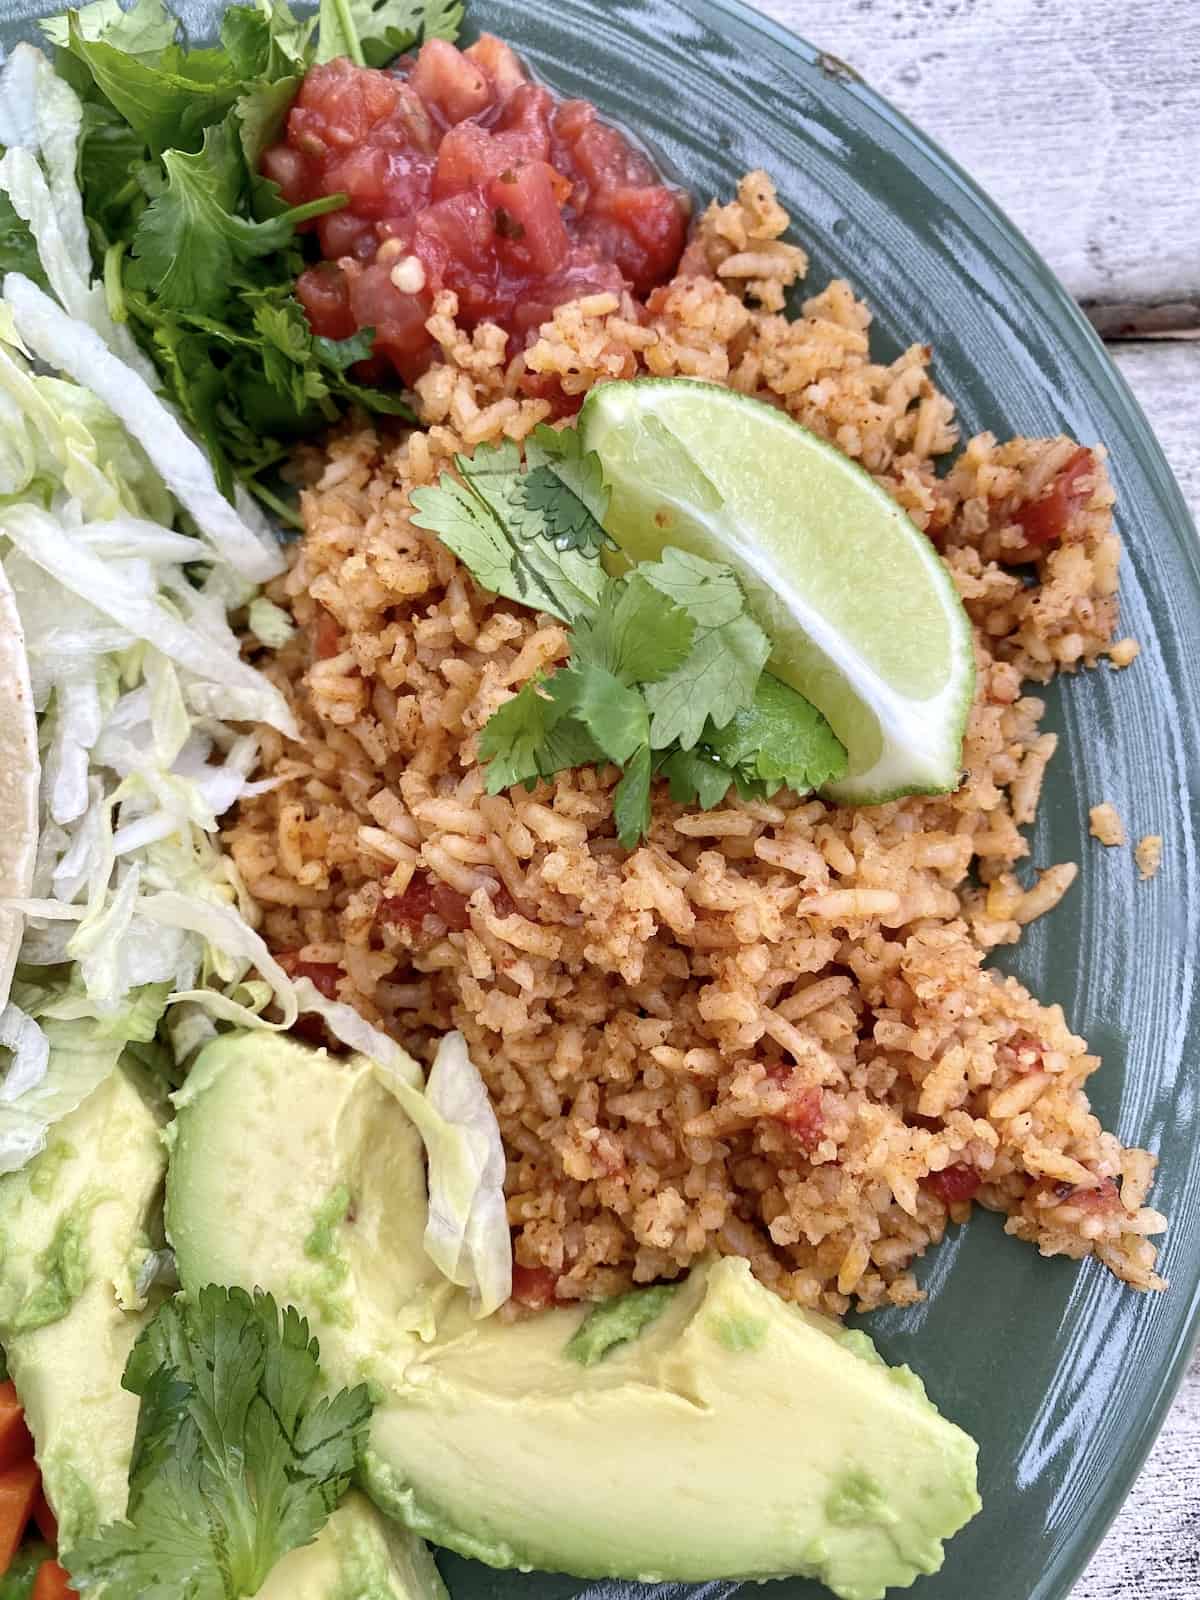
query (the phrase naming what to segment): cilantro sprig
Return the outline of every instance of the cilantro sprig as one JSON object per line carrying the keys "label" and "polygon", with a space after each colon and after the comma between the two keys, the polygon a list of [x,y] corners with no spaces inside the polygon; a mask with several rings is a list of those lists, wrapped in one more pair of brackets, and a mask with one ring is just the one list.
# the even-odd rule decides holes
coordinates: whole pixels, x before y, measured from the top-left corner
{"label": "cilantro sprig", "polygon": [[[326,427],[354,404],[374,413],[413,416],[403,396],[355,382],[350,369],[371,352],[371,329],[342,342],[316,338],[293,291],[305,259],[298,227],[346,202],[341,195],[290,208],[258,169],[263,152],[277,139],[308,67],[340,55],[377,67],[428,37],[455,38],[462,20],[461,0],[322,0],[318,16],[299,19],[284,0],[231,5],[223,11],[218,42],[210,48],[189,48],[177,17],[162,0],[139,0],[127,11],[114,0],[94,0],[40,25],[56,51],[56,65],[84,102],[78,173],[94,254],[115,319],[125,321],[157,367],[168,395],[204,443],[227,495],[240,478],[278,511],[268,480],[295,440]],[[0,269],[41,272],[27,228],[0,194]]]}
{"label": "cilantro sprig", "polygon": [[597,456],[583,451],[577,430],[540,427],[526,444],[524,465],[515,443],[478,447],[473,456],[456,456],[457,477],[444,473],[438,484],[412,493],[415,523],[437,534],[486,589],[570,623],[570,661],[545,677],[530,682],[492,715],[479,737],[489,793],[538,782],[573,767],[615,765],[622,774],[612,797],[620,844],[631,850],[649,830],[653,780],[664,777],[676,802],[712,809],[734,788],[743,798],[768,797],[784,785],[804,793],[844,775],[847,753],[815,706],[765,670],[771,644],[751,613],[734,570],[672,547],[623,574],[608,573],[597,558],[610,542],[603,527],[608,498]]}
{"label": "cilantro sprig", "polygon": [[210,1285],[192,1302],[179,1297],[161,1307],[132,1350],[122,1383],[140,1402],[131,1466],[127,1519],[107,1526],[61,1558],[81,1588],[102,1587],[107,1600],[237,1600],[257,1593],[274,1564],[290,1550],[312,1541],[342,1496],[361,1457],[372,1407],[365,1385],[328,1396],[318,1362],[319,1351],[303,1318],[290,1306],[280,1314],[271,1296]]}

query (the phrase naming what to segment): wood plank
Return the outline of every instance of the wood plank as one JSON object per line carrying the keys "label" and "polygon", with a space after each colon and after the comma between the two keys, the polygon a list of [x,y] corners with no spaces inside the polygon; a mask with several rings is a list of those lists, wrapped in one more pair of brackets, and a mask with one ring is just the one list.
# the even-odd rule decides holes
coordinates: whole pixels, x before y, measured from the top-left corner
{"label": "wood plank", "polygon": [[1200,1450],[1200,1358],[1194,1361],[1178,1399],[1138,1481],[1087,1570],[1072,1593],[1071,1600],[1192,1600],[1200,1593],[1200,1497],[1198,1493]]}
{"label": "wood plank", "polygon": [[1200,343],[1155,341],[1112,346],[1112,354],[1147,415],[1188,502],[1194,520],[1200,527],[1200,433],[1196,421],[1196,410],[1200,395]]}
{"label": "wood plank", "polygon": [[1017,223],[1077,297],[1093,308],[1124,307],[1115,320],[1128,326],[1128,302],[1165,307],[1171,326],[1200,325],[1200,206],[1194,181],[1200,162],[1200,5],[1194,0],[1153,0],[1153,4],[1130,4],[1128,0],[752,0],[757,7],[847,63],[950,152]]}

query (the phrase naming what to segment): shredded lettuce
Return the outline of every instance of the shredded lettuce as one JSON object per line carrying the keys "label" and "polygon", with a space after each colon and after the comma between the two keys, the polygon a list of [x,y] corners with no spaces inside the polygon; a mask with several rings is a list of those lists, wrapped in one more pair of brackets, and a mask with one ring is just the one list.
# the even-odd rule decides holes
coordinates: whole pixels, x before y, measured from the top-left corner
{"label": "shredded lettuce", "polygon": [[[26,818],[28,867],[0,887],[6,928],[23,924],[17,982],[0,1016],[0,1171],[20,1166],[45,1145],[47,1129],[97,1087],[129,1047],[162,1061],[156,1037],[169,1003],[179,1011],[178,1042],[194,1047],[216,1017],[265,1025],[259,1013],[273,1000],[285,1027],[298,1015],[294,987],[243,915],[249,902],[215,840],[220,818],[246,791],[258,760],[257,740],[236,724],[264,722],[294,733],[292,714],[279,692],[244,659],[231,616],[262,605],[256,585],[283,568],[283,555],[255,506],[221,496],[206,458],[151,387],[153,372],[109,313],[95,280],[76,176],[81,111],[73,91],[36,52],[22,46],[0,72],[0,201],[29,229],[30,272],[7,271],[0,300],[0,551],[38,725],[41,766],[37,819]],[[36,750],[22,755],[21,769],[37,777]]]}
{"label": "shredded lettuce", "polygon": [[0,193],[6,196],[16,215],[27,224],[42,271],[50,287],[70,316],[88,324],[120,360],[151,384],[157,383],[152,364],[143,356],[126,328],[112,321],[102,283],[92,281],[91,253],[81,194],[76,177],[83,110],[77,94],[35,47],[21,42],[0,73],[0,144],[6,151],[0,162]]}
{"label": "shredded lettuce", "polygon": [[424,1238],[425,1252],[447,1279],[471,1291],[476,1316],[487,1317],[510,1297],[512,1284],[511,1242],[504,1197],[505,1160],[498,1122],[481,1076],[471,1060],[464,1035],[455,1030],[442,1038],[423,1093],[409,1081],[388,1073],[387,1082],[420,1131],[427,1155],[429,1175],[429,1215]]}
{"label": "shredded lettuce", "polygon": [[75,380],[101,399],[139,441],[164,481],[224,561],[253,582],[263,582],[284,570],[283,553],[252,530],[221,492],[205,455],[139,373],[113,354],[92,327],[72,317],[22,273],[9,272],[4,279],[4,294],[22,342],[36,357]]}

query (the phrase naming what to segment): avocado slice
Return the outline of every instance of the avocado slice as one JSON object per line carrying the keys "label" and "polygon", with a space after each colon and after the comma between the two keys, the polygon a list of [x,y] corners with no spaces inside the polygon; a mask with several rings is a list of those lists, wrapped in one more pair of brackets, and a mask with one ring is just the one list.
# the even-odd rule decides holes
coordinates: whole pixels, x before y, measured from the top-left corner
{"label": "avocado slice", "polygon": [[[884,1365],[866,1336],[786,1304],[754,1280],[745,1262],[730,1257],[701,1264],[642,1330],[587,1365],[568,1352],[589,1310],[560,1308],[514,1324],[472,1320],[465,1295],[433,1286],[419,1255],[425,1215],[420,1146],[401,1111],[362,1060],[343,1064],[289,1040],[228,1036],[205,1049],[180,1107],[168,1180],[168,1226],[186,1289],[219,1280],[302,1298],[312,1259],[315,1208],[340,1184],[352,1198],[341,1219],[323,1218],[321,1241],[344,1265],[351,1320],[326,1320],[321,1360],[337,1383],[368,1376],[380,1393],[362,1482],[378,1505],[418,1533],[495,1566],[562,1570],[578,1576],[684,1580],[800,1574],[818,1577],[846,1600],[871,1600],[942,1565],[942,1543],[977,1512],[974,1441],[938,1414],[913,1373]],[[355,1236],[363,1217],[372,1218],[370,1250]],[[422,1326],[414,1302],[431,1313]]]}
{"label": "avocado slice", "polygon": [[160,1135],[165,1116],[137,1067],[119,1066],[80,1106],[53,1129],[47,1148],[22,1170],[0,1177],[0,1338],[32,1432],[48,1498],[58,1520],[64,1549],[124,1514],[138,1400],[120,1386],[129,1351],[163,1292],[137,1293],[137,1274],[161,1233],[161,1197],[166,1158]]}
{"label": "avocado slice", "polygon": [[336,1349],[340,1372],[355,1371],[353,1383],[369,1377],[377,1352],[399,1334],[427,1324],[430,1296],[443,1281],[425,1254],[422,1241],[427,1209],[422,1144],[417,1130],[366,1058],[341,1059],[265,1032],[225,1034],[202,1050],[176,1100],[177,1116],[168,1131],[171,1177],[166,1200],[166,1229],[177,1254],[195,1269],[181,1279],[185,1288],[211,1283],[257,1286],[304,1311],[321,1346],[323,1366]]}
{"label": "avocado slice", "polygon": [[293,1550],[277,1563],[255,1600],[449,1600],[431,1553],[425,1543],[384,1518],[365,1495],[352,1489],[332,1514],[313,1544]]}

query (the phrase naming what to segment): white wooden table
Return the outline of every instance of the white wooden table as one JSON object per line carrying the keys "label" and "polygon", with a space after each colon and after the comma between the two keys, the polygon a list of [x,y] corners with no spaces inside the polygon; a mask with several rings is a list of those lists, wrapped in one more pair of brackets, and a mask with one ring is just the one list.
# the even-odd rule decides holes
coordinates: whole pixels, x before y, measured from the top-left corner
{"label": "white wooden table", "polygon": [[[847,63],[947,149],[994,197],[1077,296],[1103,335],[1156,430],[1196,519],[1200,523],[1200,126],[1200,0],[752,0],[758,7]],[[1071,1600],[1200,1600],[1200,1360],[1198,1356],[1141,1478]]]}

